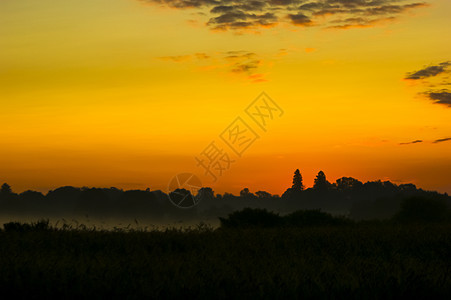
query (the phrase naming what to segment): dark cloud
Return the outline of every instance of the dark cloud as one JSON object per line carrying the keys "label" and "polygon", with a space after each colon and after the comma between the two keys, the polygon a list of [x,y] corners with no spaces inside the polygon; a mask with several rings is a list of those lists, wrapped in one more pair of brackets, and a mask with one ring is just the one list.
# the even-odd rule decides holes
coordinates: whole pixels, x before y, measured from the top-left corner
{"label": "dark cloud", "polygon": [[407,145],[412,144],[421,143],[424,141],[422,140],[416,140],[409,142],[399,143],[399,145]]}
{"label": "dark cloud", "polygon": [[451,65],[451,64],[450,60],[446,62],[440,63],[440,64],[427,67],[418,71],[416,71],[407,75],[405,79],[415,80],[422,79],[435,76],[445,72],[447,68],[447,67]]}
{"label": "dark cloud", "polygon": [[216,29],[228,29],[247,28],[259,26],[269,26],[276,22],[277,20],[276,16],[272,13],[259,14],[261,15],[246,13],[239,10],[231,11],[222,13],[220,16],[210,19],[207,24],[211,26]]}
{"label": "dark cloud", "polygon": [[[410,73],[408,73],[404,79],[409,80],[423,80],[419,82],[426,88],[434,88],[426,91],[419,94],[425,96],[430,100],[437,104],[445,105],[451,108],[451,94],[448,88],[449,84],[451,86],[449,74],[450,72],[449,68],[451,65],[451,61],[446,61],[435,65],[431,65],[417,71]],[[421,79],[429,79],[427,81]]]}
{"label": "dark cloud", "polygon": [[433,142],[434,143],[439,143],[449,141],[451,141],[451,138],[445,138],[441,139],[438,139]]}
{"label": "dark cloud", "polygon": [[451,107],[451,93],[447,90],[442,90],[440,91],[433,91],[427,92],[427,94],[430,99],[431,100],[438,104],[442,104]]}
{"label": "dark cloud", "polygon": [[187,0],[139,0],[147,3],[179,9],[198,9],[206,12],[209,19],[206,23],[212,29],[234,30],[274,26],[287,20],[294,25],[301,26],[314,26],[312,25],[331,27],[329,23],[335,21],[316,17],[328,15],[337,16],[342,20],[363,17],[372,17],[363,23],[345,23],[333,26],[335,28],[348,28],[358,26],[373,26],[382,20],[393,19],[410,9],[426,6],[426,2],[412,2],[412,0],[301,0]]}
{"label": "dark cloud", "polygon": [[[399,145],[408,145],[412,144],[421,143],[424,141],[422,140],[416,140],[409,142],[399,143]],[[451,141],[451,138],[441,138],[443,139],[438,139],[431,142],[434,143],[434,144],[448,141]]]}
{"label": "dark cloud", "polygon": [[302,13],[299,13],[295,14],[290,14],[288,15],[294,25],[307,26],[312,24],[312,20],[308,17],[302,14]]}

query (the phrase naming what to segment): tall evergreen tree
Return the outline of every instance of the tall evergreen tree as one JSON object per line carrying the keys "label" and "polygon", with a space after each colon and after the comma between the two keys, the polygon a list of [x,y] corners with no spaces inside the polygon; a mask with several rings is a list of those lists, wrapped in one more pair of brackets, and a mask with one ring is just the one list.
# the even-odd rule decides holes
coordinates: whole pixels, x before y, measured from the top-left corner
{"label": "tall evergreen tree", "polygon": [[300,169],[296,169],[296,171],[294,172],[292,188],[294,190],[299,191],[304,189],[302,176],[299,170]]}

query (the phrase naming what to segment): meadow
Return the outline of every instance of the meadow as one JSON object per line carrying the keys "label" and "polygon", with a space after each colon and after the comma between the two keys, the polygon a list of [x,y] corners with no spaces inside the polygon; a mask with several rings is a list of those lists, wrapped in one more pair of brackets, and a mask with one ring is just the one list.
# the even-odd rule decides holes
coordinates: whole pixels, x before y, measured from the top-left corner
{"label": "meadow", "polygon": [[396,224],[389,222],[363,222],[334,225],[247,227],[232,227],[222,226],[216,229],[202,223],[193,228],[156,230],[95,230],[81,226],[73,227],[54,228],[44,221],[32,224],[8,223],[0,233],[0,289],[4,295],[12,295],[16,298],[119,298],[123,299],[152,298],[166,299],[183,298],[284,298],[291,299],[308,298],[331,299],[341,298],[352,299],[397,299],[404,298],[427,299],[449,299],[451,292],[451,226],[450,222],[422,224],[418,223]]}

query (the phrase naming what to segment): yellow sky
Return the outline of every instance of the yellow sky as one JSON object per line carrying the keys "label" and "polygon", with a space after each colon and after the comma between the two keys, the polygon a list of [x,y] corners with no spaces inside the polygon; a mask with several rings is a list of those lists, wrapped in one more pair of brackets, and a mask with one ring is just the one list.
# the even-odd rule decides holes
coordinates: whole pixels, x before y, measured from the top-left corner
{"label": "yellow sky", "polygon": [[[216,30],[205,22],[218,15],[210,15],[211,7],[183,8],[170,7],[176,0],[162,6],[150,1],[126,0],[18,0],[0,1],[0,182],[8,182],[16,192],[31,189],[45,191],[62,185],[165,189],[171,177],[180,172],[195,172],[206,186],[210,186],[217,192],[238,192],[244,187],[280,194],[290,185],[293,171],[300,168],[306,186],[311,186],[317,172],[322,169],[331,181],[343,176],[351,176],[364,181],[381,179],[401,183],[412,182],[425,189],[451,193],[451,141],[433,142],[451,137],[450,105],[434,103],[426,93],[431,91],[442,92],[450,85],[449,69],[422,79],[406,80],[406,75],[450,60],[451,2],[446,0],[428,0],[387,20],[373,21],[347,29],[327,28],[341,24],[333,15],[314,17],[311,23],[294,24],[287,13],[281,14],[272,26]],[[247,149],[215,182],[198,167],[195,159],[214,140],[233,156],[219,135],[240,115],[261,137]],[[284,111],[283,116],[270,122],[265,133],[250,119],[243,110],[264,90]],[[354,22],[362,16],[345,16]],[[405,0],[402,4],[411,5],[417,2]],[[386,0],[387,5],[396,5],[392,0]]]}

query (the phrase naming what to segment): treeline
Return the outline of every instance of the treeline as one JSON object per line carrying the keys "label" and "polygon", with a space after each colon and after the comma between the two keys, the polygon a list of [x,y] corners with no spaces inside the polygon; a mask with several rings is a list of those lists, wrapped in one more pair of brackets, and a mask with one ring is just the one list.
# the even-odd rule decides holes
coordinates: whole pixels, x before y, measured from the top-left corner
{"label": "treeline", "polygon": [[265,209],[284,214],[294,212],[298,210],[320,210],[338,215],[346,215],[354,219],[390,219],[399,211],[404,200],[414,197],[430,200],[432,204],[438,202],[451,206],[451,196],[433,191],[427,191],[418,188],[413,184],[403,184],[397,185],[389,181],[369,181],[365,183],[351,177],[343,177],[338,179],[333,183],[328,181],[324,172],[320,171],[316,177],[312,188],[305,188],[300,170],[295,170],[292,185],[280,197],[264,191],[251,192],[246,187],[241,191],[239,196],[233,195],[229,193],[214,195],[211,189],[205,188],[203,195],[207,194],[199,204],[199,208],[203,209],[204,213],[214,216],[223,216],[235,210],[240,210],[248,207]]}
{"label": "treeline", "polygon": [[68,186],[58,188],[50,191],[45,195],[39,192],[29,190],[19,194],[14,193],[8,184],[3,184],[0,190],[0,212],[9,214],[41,216],[78,215],[100,216],[149,217],[157,218],[167,214],[177,214],[182,212],[169,202],[167,194],[160,191],[140,190],[130,190],[126,191],[112,187],[113,188],[89,188],[85,187],[81,188]]}
{"label": "treeline", "polygon": [[[387,181],[371,181],[364,183],[352,177],[341,177],[331,184],[326,178],[325,172],[320,171],[315,179],[313,187],[305,189],[300,171],[296,169],[293,178],[292,186],[285,191],[282,196],[271,194],[265,191],[258,191],[253,193],[247,188],[242,189],[239,195],[234,195],[229,193],[217,194],[209,187],[201,188],[196,195],[191,195],[190,191],[183,189],[172,191],[169,195],[161,191],[139,190],[125,190],[114,188],[82,188],[66,186],[52,190],[45,194],[30,190],[19,194],[15,193],[7,183],[3,184],[0,190],[0,214],[31,215],[39,217],[57,216],[67,214],[98,216],[149,218],[155,219],[162,218],[174,218],[191,219],[224,217],[234,211],[246,208],[259,208],[285,214],[300,210],[320,209],[333,214],[346,215],[354,219],[388,219],[393,217],[400,209],[404,199],[415,197],[429,200],[433,203],[440,202],[449,207],[451,201],[451,197],[445,194],[419,189],[413,184],[405,184],[397,185]],[[179,209],[169,200],[184,196],[194,199],[199,204],[189,209]]]}

